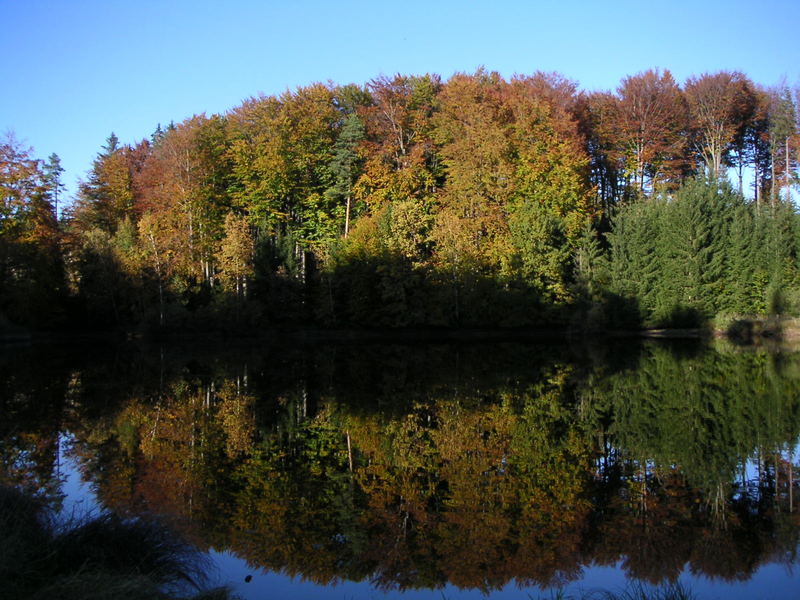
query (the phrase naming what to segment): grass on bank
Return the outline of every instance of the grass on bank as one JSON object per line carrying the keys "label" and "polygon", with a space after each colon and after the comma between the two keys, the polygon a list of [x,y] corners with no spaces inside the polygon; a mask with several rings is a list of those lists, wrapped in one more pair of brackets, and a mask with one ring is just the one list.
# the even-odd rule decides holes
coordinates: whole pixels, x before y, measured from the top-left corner
{"label": "grass on bank", "polygon": [[577,595],[566,594],[563,590],[559,590],[546,597],[541,597],[537,600],[697,600],[697,596],[690,590],[680,583],[672,583],[659,586],[647,586],[639,582],[632,582],[623,589],[618,591],[598,590],[590,591]]}
{"label": "grass on bank", "polygon": [[124,519],[108,512],[92,518],[60,520],[51,508],[38,499],[11,487],[0,486],[0,589],[5,597],[20,600],[109,600],[113,599],[140,600],[229,600],[233,597],[227,588],[207,589],[210,564],[205,556],[157,521],[141,519]]}

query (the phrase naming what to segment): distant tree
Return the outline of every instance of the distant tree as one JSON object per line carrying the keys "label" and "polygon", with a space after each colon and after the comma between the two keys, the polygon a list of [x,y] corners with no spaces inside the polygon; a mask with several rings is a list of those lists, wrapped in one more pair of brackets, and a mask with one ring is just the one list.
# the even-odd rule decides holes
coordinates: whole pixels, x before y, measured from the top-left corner
{"label": "distant tree", "polygon": [[511,253],[507,214],[514,183],[513,147],[509,136],[514,114],[505,98],[507,83],[496,73],[480,70],[473,75],[461,74],[453,76],[442,89],[437,99],[439,107],[434,119],[435,129],[433,133],[446,175],[445,186],[437,193],[439,206],[431,236],[435,244],[434,264],[447,278],[452,294],[452,313],[457,320],[463,315],[466,295],[477,290],[478,278],[496,276]]}
{"label": "distant tree", "polygon": [[333,102],[337,109],[345,116],[359,113],[373,104],[373,99],[366,86],[362,86],[350,83],[345,85],[337,86],[333,91]]}
{"label": "distant tree", "polygon": [[214,253],[221,237],[224,217],[230,203],[227,187],[230,181],[230,164],[227,159],[228,143],[224,118],[215,116],[196,115],[162,133],[159,142],[153,146],[135,179],[137,201],[141,212],[171,213],[166,218],[180,228],[175,235],[183,238],[182,246],[174,248],[183,257],[178,273],[185,281],[201,282],[206,286],[212,286],[214,279]]}
{"label": "distant tree", "polygon": [[138,220],[138,231],[140,244],[150,280],[154,280],[157,296],[158,325],[163,327],[166,323],[166,310],[170,295],[169,283],[176,273],[180,273],[185,263],[185,243],[183,223],[174,219],[179,219],[179,215],[173,212],[147,212]]}
{"label": "distant tree", "polygon": [[440,159],[433,141],[433,120],[438,108],[438,98],[442,85],[438,76],[432,75],[413,77],[397,75],[392,78],[381,77],[371,81],[367,86],[372,98],[372,103],[358,111],[365,124],[367,154],[362,174],[353,191],[370,209],[379,207],[387,201],[426,197],[435,193],[441,179],[441,168]]}
{"label": "distant tree", "polygon": [[588,160],[575,122],[564,106],[565,98],[558,104],[552,103],[546,88],[531,85],[531,81],[514,80],[509,89],[509,105],[512,109],[514,124],[510,131],[514,159],[513,194],[508,209],[508,221],[515,250],[527,282],[546,294],[546,298],[561,301],[569,299],[569,288],[573,272],[573,253],[594,211],[590,204],[592,195],[587,183]]}
{"label": "distant tree", "polygon": [[248,98],[241,106],[234,109],[229,116],[231,135],[231,146],[229,152],[231,164],[231,181],[230,190],[233,204],[250,215],[251,220],[269,235],[275,235],[288,223],[291,204],[291,180],[286,126],[282,117],[282,103],[275,97]]}
{"label": "distant tree", "polygon": [[233,172],[230,189],[234,204],[249,215],[253,224],[259,227],[263,233],[277,238],[291,232],[297,233],[297,256],[312,249],[318,251],[338,236],[346,207],[336,203],[324,193],[333,184],[330,168],[341,116],[335,102],[334,90],[320,83],[282,94],[280,98],[266,97],[248,100],[230,115],[232,141],[230,150]]}

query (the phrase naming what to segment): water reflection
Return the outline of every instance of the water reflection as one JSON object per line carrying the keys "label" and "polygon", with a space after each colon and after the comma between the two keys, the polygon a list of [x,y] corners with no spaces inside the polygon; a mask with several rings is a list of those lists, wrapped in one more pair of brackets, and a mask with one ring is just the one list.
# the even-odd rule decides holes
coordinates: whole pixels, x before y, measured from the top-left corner
{"label": "water reflection", "polygon": [[59,432],[69,431],[75,440],[68,451],[104,505],[124,514],[165,513],[183,518],[185,532],[202,547],[229,551],[257,566],[324,584],[344,580],[370,580],[377,588],[403,590],[449,586],[489,591],[515,583],[548,587],[577,579],[586,565],[620,566],[629,576],[653,584],[675,581],[684,569],[729,581],[746,580],[764,563],[794,564],[800,529],[794,494],[800,415],[800,355],[792,352],[656,345],[580,348],[510,345],[398,346],[243,349],[225,353],[121,347],[87,350],[85,355],[33,350],[3,359],[0,446],[3,479],[25,484],[58,502]]}

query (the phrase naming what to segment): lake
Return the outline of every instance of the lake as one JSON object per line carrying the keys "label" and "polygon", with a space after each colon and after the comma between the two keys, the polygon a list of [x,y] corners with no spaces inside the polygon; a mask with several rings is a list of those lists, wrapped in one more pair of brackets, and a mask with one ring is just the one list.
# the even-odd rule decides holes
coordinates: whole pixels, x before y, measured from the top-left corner
{"label": "lake", "polygon": [[616,594],[680,592],[694,598],[795,598],[800,582],[797,570],[800,517],[797,479],[800,426],[800,353],[788,348],[740,347],[721,342],[489,343],[377,343],[191,344],[178,345],[116,344],[17,346],[0,352],[0,481],[33,489],[66,512],[98,507],[128,515],[165,514],[191,541],[215,558],[218,581],[232,585],[243,598],[589,598],[606,591]]}

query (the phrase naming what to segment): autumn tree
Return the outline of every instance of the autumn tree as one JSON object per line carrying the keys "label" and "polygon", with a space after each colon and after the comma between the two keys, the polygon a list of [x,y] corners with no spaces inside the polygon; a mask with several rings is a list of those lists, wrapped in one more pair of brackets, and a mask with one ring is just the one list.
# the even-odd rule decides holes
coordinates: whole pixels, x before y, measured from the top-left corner
{"label": "autumn tree", "polygon": [[708,175],[713,178],[719,178],[723,173],[723,168],[729,163],[734,141],[740,139],[755,110],[755,98],[751,83],[742,73],[722,71],[714,74],[704,74],[699,77],[691,77],[687,80],[684,91],[689,110],[694,149],[704,166]]}
{"label": "autumn tree", "polygon": [[574,86],[565,88],[564,80],[555,80],[561,91],[555,85],[545,86],[535,80],[516,79],[509,88],[509,104],[513,112],[514,125],[510,132],[514,151],[513,197],[509,206],[509,225],[516,252],[526,280],[553,299],[565,300],[568,296],[568,285],[572,275],[572,257],[578,241],[592,217],[591,192],[587,184],[588,161],[583,149],[583,140],[567,103],[574,92]]}
{"label": "autumn tree", "polygon": [[649,70],[642,73],[624,78],[617,90],[619,99],[616,129],[616,135],[626,158],[626,171],[639,193],[643,193],[647,190],[654,191],[661,183],[673,186],[680,183],[686,170],[685,132],[688,124],[686,106],[682,93],[669,71]]}
{"label": "autumn tree", "polygon": [[581,93],[575,103],[574,114],[584,141],[589,163],[589,182],[595,190],[598,201],[605,217],[610,216],[611,208],[624,197],[625,187],[625,154],[618,137],[617,118],[619,107],[619,98],[608,92]]}
{"label": "autumn tree", "polygon": [[169,281],[185,264],[184,242],[182,222],[173,220],[179,216],[174,213],[166,212],[161,213],[153,212],[147,212],[138,220],[138,233],[144,259],[150,279],[154,280],[157,296],[158,326],[165,326],[167,318],[167,307],[170,297]]}
{"label": "autumn tree", "polygon": [[222,232],[222,224],[227,205],[228,165],[226,161],[227,145],[225,122],[221,117],[198,115],[170,128],[159,136],[135,181],[140,211],[146,213],[158,213],[179,227],[174,236],[179,243],[172,250],[182,255],[180,273],[184,279],[214,285],[214,254]]}
{"label": "autumn tree", "polygon": [[15,321],[26,324],[48,325],[59,321],[65,287],[62,255],[59,245],[60,237],[53,208],[50,183],[40,160],[32,157],[32,150],[24,147],[11,133],[0,139],[0,292],[0,311]]}
{"label": "autumn tree", "polygon": [[132,181],[131,147],[121,145],[116,135],[112,133],[108,138],[105,145],[96,158],[86,180],[80,184],[77,198],[73,210],[72,220],[83,231],[96,227],[109,233],[113,233],[119,223],[126,217],[133,218],[134,210],[134,197]]}
{"label": "autumn tree", "polygon": [[254,244],[248,221],[245,217],[229,213],[225,219],[224,230],[225,234],[216,258],[219,265],[220,277],[225,288],[235,293],[237,300],[246,299],[247,295],[248,280],[253,274],[253,262]]}
{"label": "autumn tree", "polygon": [[298,257],[310,249],[317,250],[338,237],[346,207],[324,194],[333,182],[330,169],[340,116],[335,105],[333,89],[320,83],[291,92],[287,91],[279,97],[263,97],[249,100],[231,114],[232,140],[230,155],[233,167],[231,190],[234,203],[249,214],[251,221],[264,234],[276,238],[296,233]]}
{"label": "autumn tree", "polygon": [[587,180],[588,162],[584,154],[582,137],[573,114],[575,85],[555,75],[537,74],[531,78],[517,77],[509,84],[496,74],[480,71],[473,75],[456,75],[447,83],[439,97],[436,138],[447,177],[440,195],[441,206],[433,233],[437,257],[445,270],[457,279],[471,273],[518,280],[544,297],[567,299],[567,280],[571,277],[571,253],[591,213]]}
{"label": "autumn tree", "polygon": [[449,80],[438,97],[440,108],[435,120],[435,137],[446,173],[446,185],[441,194],[442,205],[434,235],[437,242],[437,254],[458,271],[470,263],[499,264],[503,253],[501,247],[507,239],[506,209],[512,193],[514,169],[512,162],[512,148],[509,131],[513,116],[504,96],[506,84],[498,74],[479,71],[475,75],[457,74]]}
{"label": "autumn tree", "polygon": [[386,200],[406,200],[410,198],[419,199],[434,192],[436,188],[439,165],[437,156],[432,140],[432,118],[437,109],[437,98],[442,85],[437,75],[414,77],[397,75],[391,78],[383,76],[371,81],[368,86],[373,102],[359,111],[365,122],[368,153],[363,173],[356,187],[357,196],[371,206],[379,206]]}
{"label": "autumn tree", "polygon": [[283,151],[285,134],[281,116],[282,104],[276,97],[261,97],[249,99],[232,111],[229,117],[231,125],[231,147],[229,151],[232,171],[231,192],[233,202],[243,210],[247,210],[254,223],[270,232],[277,229],[288,221],[290,184],[289,166],[287,162],[288,155]]}

